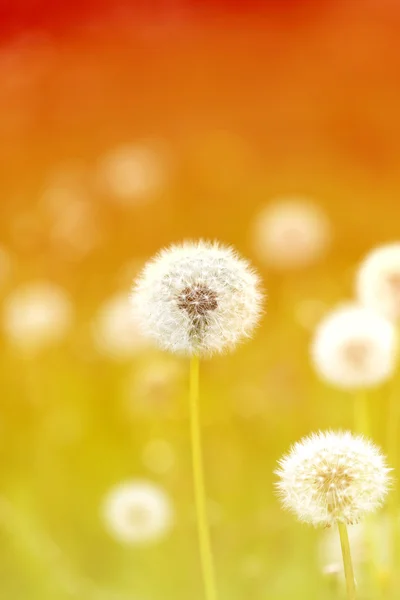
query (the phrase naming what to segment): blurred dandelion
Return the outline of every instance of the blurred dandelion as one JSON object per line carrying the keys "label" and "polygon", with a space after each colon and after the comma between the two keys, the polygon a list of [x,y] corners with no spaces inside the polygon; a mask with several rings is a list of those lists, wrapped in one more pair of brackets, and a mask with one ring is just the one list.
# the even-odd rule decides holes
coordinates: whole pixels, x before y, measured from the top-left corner
{"label": "blurred dandelion", "polygon": [[393,243],[381,246],[371,251],[366,257],[362,263],[358,271],[356,281],[357,293],[361,303],[391,319],[396,320],[400,317],[400,242]]}
{"label": "blurred dandelion", "polygon": [[145,334],[154,339],[164,349],[191,356],[190,369],[190,392],[189,390],[194,485],[200,552],[206,596],[207,600],[216,600],[217,594],[207,515],[207,507],[204,481],[199,408],[199,358],[233,348],[242,338],[250,336],[260,317],[262,295],[259,288],[259,279],[248,263],[237,255],[232,249],[224,247],[217,243],[199,241],[195,243],[185,243],[164,250],[148,263],[137,280],[132,297],[133,302]]}
{"label": "blurred dandelion", "polygon": [[126,206],[140,204],[149,200],[162,191],[166,185],[169,175],[169,161],[165,150],[159,142],[143,142],[118,147],[104,156],[99,162],[97,175],[99,184],[102,190],[117,202]]}
{"label": "blurred dandelion", "polygon": [[396,359],[396,333],[392,323],[384,317],[369,309],[357,304],[347,303],[329,313],[316,329],[311,352],[315,368],[318,373],[325,381],[340,388],[354,391],[353,405],[354,411],[354,424],[357,432],[368,435],[370,431],[369,407],[366,389],[380,385],[394,374]]}
{"label": "blurred dandelion", "polygon": [[105,526],[111,537],[122,543],[133,545],[140,545],[159,542],[169,534],[174,524],[174,509],[168,496],[162,488],[151,482],[142,480],[132,480],[119,483],[108,492],[102,506],[102,516]]}
{"label": "blurred dandelion", "polygon": [[[359,299],[365,305],[393,321],[397,329],[397,347],[398,343],[400,308],[400,242],[394,242],[376,248],[367,255],[359,268],[356,279],[356,288]],[[397,471],[399,450],[398,444],[399,438],[399,418],[400,414],[397,389],[393,389],[390,394],[387,410],[386,441],[388,455],[392,465]],[[400,559],[400,536],[399,523],[397,518],[398,506],[398,499],[397,494],[392,494],[390,505],[390,510],[392,517],[393,544],[394,548],[393,557],[393,571],[397,572]]]}
{"label": "blurred dandelion", "polygon": [[92,325],[92,329],[94,341],[97,348],[101,353],[110,358],[117,360],[126,360],[136,355],[141,352],[149,346],[148,340],[142,335],[138,320],[133,310],[127,294],[121,293],[117,293],[105,301],[99,309]]}
{"label": "blurred dandelion", "polygon": [[321,377],[330,383],[342,388],[349,389],[366,388],[380,384],[391,376],[395,367],[396,355],[396,340],[395,331],[391,323],[383,317],[369,309],[349,303],[341,306],[327,315],[316,329],[312,345],[312,356],[315,368]]}
{"label": "blurred dandelion", "polygon": [[72,303],[64,290],[51,282],[39,281],[33,283],[25,284],[15,289],[5,300],[3,311],[3,328],[10,343],[25,354],[32,355],[41,350],[62,340],[71,326],[73,314]]}
{"label": "blurred dandelion", "polygon": [[256,255],[268,265],[277,269],[293,269],[305,267],[315,262],[325,254],[331,240],[331,228],[328,218],[319,206],[306,198],[298,197],[281,197],[266,206],[256,215],[253,225],[253,244]]}
{"label": "blurred dandelion", "polygon": [[292,447],[291,451],[280,460],[277,474],[280,479],[277,485],[278,492],[284,507],[295,514],[300,520],[316,526],[338,526],[348,595],[349,600],[355,600],[355,582],[348,535],[347,526],[360,522],[367,514],[375,511],[382,505],[389,488],[390,482],[389,470],[384,457],[374,444],[361,436],[354,436],[348,432],[332,432],[328,431],[312,435],[303,439]]}

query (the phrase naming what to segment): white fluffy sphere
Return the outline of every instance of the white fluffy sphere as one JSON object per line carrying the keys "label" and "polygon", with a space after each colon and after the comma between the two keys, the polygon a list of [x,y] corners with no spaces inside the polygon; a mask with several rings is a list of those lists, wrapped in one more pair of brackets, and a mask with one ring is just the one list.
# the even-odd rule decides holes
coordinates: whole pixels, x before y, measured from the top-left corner
{"label": "white fluffy sphere", "polygon": [[253,227],[253,243],[256,254],[270,266],[279,269],[290,269],[301,268],[315,262],[325,253],[331,238],[331,229],[330,224],[325,214],[320,207],[308,199],[299,197],[282,197],[269,204],[259,212],[255,219]]}
{"label": "white fluffy sphere", "polygon": [[71,325],[73,312],[69,297],[64,290],[51,282],[39,281],[33,283],[22,285],[14,290],[5,300],[3,312],[3,328],[11,344],[24,353],[33,354],[44,348],[60,341],[66,334]]}
{"label": "white fluffy sphere", "polygon": [[396,364],[396,334],[392,323],[380,315],[369,309],[353,304],[346,304],[331,312],[317,327],[312,345],[312,356],[315,368],[321,377],[330,383],[342,388],[351,389],[372,387],[381,383],[392,375]]}
{"label": "white fluffy sphere", "polygon": [[184,243],[164,250],[148,263],[136,283],[132,297],[136,313],[139,317],[144,332],[166,350],[189,355],[197,354],[203,356],[234,347],[242,338],[250,336],[260,317],[262,295],[259,288],[259,278],[247,262],[238,256],[234,250],[216,243],[200,241],[194,243]]}
{"label": "white fluffy sphere", "polygon": [[170,499],[161,487],[147,481],[133,480],[120,483],[109,491],[102,506],[102,515],[105,526],[111,536],[123,543],[134,545],[153,543],[161,540],[170,532],[174,521],[174,512]]}
{"label": "white fluffy sphere", "polygon": [[373,443],[360,436],[355,436],[348,432],[332,432],[328,431],[311,435],[296,443],[288,454],[281,459],[277,473],[281,480],[277,483],[278,492],[285,508],[296,514],[300,520],[317,526],[330,526],[337,522],[352,524],[359,522],[366,514],[374,511],[381,506],[389,488],[390,478],[384,457]]}
{"label": "white fluffy sphere", "polygon": [[357,293],[360,302],[393,320],[397,320],[400,316],[400,242],[397,242],[376,248],[369,253],[361,265],[358,272],[356,281]]}

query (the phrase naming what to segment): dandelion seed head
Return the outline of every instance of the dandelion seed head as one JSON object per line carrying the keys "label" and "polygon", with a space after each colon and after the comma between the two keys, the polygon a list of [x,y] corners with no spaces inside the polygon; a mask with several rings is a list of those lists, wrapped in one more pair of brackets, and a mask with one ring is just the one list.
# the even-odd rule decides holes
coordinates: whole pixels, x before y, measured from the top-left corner
{"label": "dandelion seed head", "polygon": [[354,436],[349,432],[332,432],[328,431],[311,435],[296,443],[288,454],[281,459],[277,473],[280,479],[277,485],[278,492],[284,507],[294,513],[302,521],[318,526],[328,527],[337,522],[343,522],[347,524],[356,524],[368,513],[375,511],[382,503],[387,493],[390,482],[389,472],[384,457],[375,445],[361,436]]}
{"label": "dandelion seed head", "polygon": [[358,272],[356,280],[357,295],[361,303],[368,307],[393,320],[397,320],[400,316],[400,242],[398,242],[378,247],[370,252],[361,265]]}
{"label": "dandelion seed head", "polygon": [[170,351],[189,355],[198,354],[203,356],[233,348],[241,339],[250,336],[260,317],[262,296],[259,287],[259,278],[246,261],[238,256],[231,248],[224,247],[217,243],[200,241],[195,243],[188,242],[165,249],[148,263],[137,280],[132,296],[133,304],[145,334],[154,339],[160,347]]}
{"label": "dandelion seed head", "polygon": [[328,219],[319,206],[305,198],[297,197],[283,197],[266,206],[257,216],[254,223],[253,232],[254,249],[259,258],[272,267],[283,269],[302,268],[318,260],[326,251],[331,238],[331,229]]}
{"label": "dandelion seed head", "polygon": [[313,340],[311,352],[314,365],[318,373],[323,379],[336,386],[347,389],[353,389],[378,385],[388,378],[394,371],[396,359],[396,340],[395,329],[390,321],[371,310],[360,305],[352,304],[346,304],[329,313],[317,328]]}
{"label": "dandelion seed head", "polygon": [[25,354],[34,354],[39,351],[62,340],[71,326],[73,313],[71,302],[68,296],[64,290],[51,282],[41,281],[23,285],[15,289],[5,300],[3,311],[3,328],[7,337],[12,345]]}
{"label": "dandelion seed head", "polygon": [[109,534],[119,542],[134,545],[140,545],[158,542],[168,535],[174,524],[174,510],[169,498],[162,488],[151,482],[142,480],[124,481],[112,488],[106,496],[101,509],[104,524]]}

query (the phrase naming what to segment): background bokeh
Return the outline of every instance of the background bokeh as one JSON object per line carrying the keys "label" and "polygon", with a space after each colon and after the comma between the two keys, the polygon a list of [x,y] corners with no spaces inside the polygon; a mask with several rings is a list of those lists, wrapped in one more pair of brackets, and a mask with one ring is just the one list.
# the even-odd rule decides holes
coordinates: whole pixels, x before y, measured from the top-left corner
{"label": "background bokeh", "polygon": [[[186,398],[187,363],[148,348],[127,333],[121,311],[132,281],[143,261],[164,245],[186,238],[215,238],[233,245],[256,264],[264,279],[268,297],[265,317],[254,339],[233,354],[205,362],[202,367],[202,405],[208,494],[221,600],[276,600],[329,598],[331,589],[320,573],[316,549],[319,535],[282,512],[273,491],[275,462],[294,440],[318,428],[351,426],[350,397],[320,383],[309,361],[309,339],[320,316],[337,302],[353,295],[353,270],[370,247],[399,237],[400,83],[400,8],[396,0],[267,1],[113,0],[54,3],[47,0],[0,1],[0,237],[0,291],[2,299],[0,451],[0,596],[7,599],[199,600],[203,597],[195,535]],[[259,210],[278,196],[294,195],[312,199],[327,215],[334,235],[328,253],[310,267],[282,272],[268,267],[254,252],[252,224]],[[160,483],[175,505],[176,523],[170,536],[156,545],[138,548],[121,545],[106,532],[99,508],[108,489],[121,480],[140,477]],[[14,344],[8,333],[6,308],[15,289],[38,281],[52,282],[64,290],[72,306],[69,328],[58,342],[36,353]],[[386,389],[371,393],[375,439],[381,442]],[[114,298],[120,302],[113,313],[106,303]]]}

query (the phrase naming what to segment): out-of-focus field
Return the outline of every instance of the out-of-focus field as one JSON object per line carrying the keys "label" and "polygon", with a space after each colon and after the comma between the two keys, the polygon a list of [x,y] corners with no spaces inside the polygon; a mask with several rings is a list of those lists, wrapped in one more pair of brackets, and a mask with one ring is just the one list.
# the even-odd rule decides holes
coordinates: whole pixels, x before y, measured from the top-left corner
{"label": "out-of-focus field", "polygon": [[[116,308],[102,330],[100,308],[118,293],[127,298],[133,278],[144,261],[162,246],[187,238],[217,239],[234,246],[255,264],[263,278],[267,296],[265,315],[255,337],[232,354],[203,362],[201,369],[202,413],[209,508],[221,600],[276,600],[337,598],[318,561],[318,532],[301,525],[282,511],[274,494],[276,460],[300,437],[318,429],[352,427],[351,396],[320,383],[310,363],[309,344],[316,322],[336,303],[352,297],[354,269],[370,247],[399,238],[400,82],[400,8],[391,0],[370,0],[363,2],[288,2],[284,9],[276,3],[246,7],[207,3],[156,3],[150,12],[133,3],[96,7],[52,21],[45,10],[57,10],[42,2],[34,19],[24,20],[24,2],[8,30],[6,17],[0,51],[0,293],[1,297],[0,522],[0,597],[9,600],[189,600],[203,599],[193,507],[187,398],[187,362],[132,342]],[[294,195],[309,197],[326,213],[334,233],[327,254],[305,269],[278,271],[267,266],[254,251],[252,224],[259,210],[278,196]],[[104,494],[119,481],[133,478],[148,479],[161,485],[172,500],[176,517],[172,532],[160,542],[143,547],[123,546],[108,534],[100,515]],[[8,303],[16,289],[38,281],[52,282],[66,292],[70,307],[59,340],[38,351],[10,338]],[[384,413],[389,391],[387,386],[371,393],[374,439],[383,445]],[[16,318],[17,330],[26,317],[22,307]]]}

